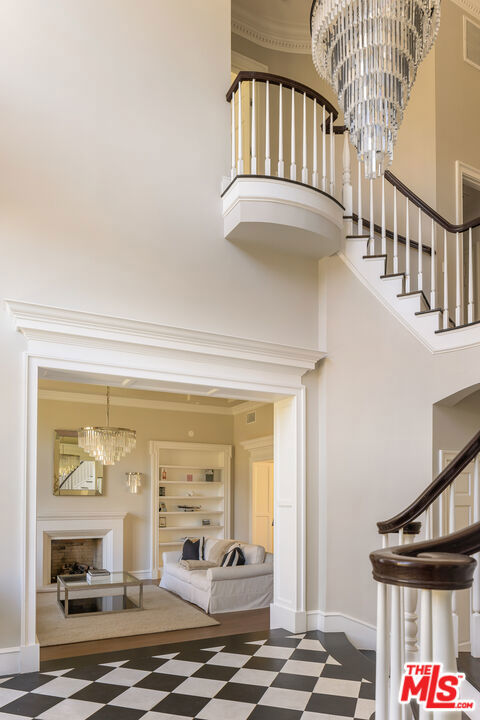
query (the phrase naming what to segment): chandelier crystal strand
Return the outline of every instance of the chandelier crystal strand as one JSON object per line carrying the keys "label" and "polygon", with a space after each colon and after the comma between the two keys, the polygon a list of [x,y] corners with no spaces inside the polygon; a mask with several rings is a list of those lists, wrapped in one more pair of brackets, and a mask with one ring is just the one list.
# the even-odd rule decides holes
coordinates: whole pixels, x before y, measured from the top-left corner
{"label": "chandelier crystal strand", "polygon": [[109,421],[110,405],[110,388],[107,387],[106,427],[85,426],[78,431],[78,444],[87,454],[93,457],[104,465],[113,465],[132,450],[136,444],[136,432],[130,429],[115,427],[110,427]]}
{"label": "chandelier crystal strand", "polygon": [[382,175],[392,161],[394,145],[419,65],[430,50],[438,32],[440,20],[440,0],[315,0],[312,16],[312,46],[313,60],[318,73],[331,84],[337,95],[352,142],[365,169],[365,176],[369,179]]}

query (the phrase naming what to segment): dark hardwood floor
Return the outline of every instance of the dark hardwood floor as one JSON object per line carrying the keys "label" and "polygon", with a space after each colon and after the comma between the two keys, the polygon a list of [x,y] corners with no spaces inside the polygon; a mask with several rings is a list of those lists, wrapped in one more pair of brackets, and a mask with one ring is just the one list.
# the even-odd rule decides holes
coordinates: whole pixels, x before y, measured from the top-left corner
{"label": "dark hardwood floor", "polygon": [[40,649],[40,662],[49,660],[87,655],[92,655],[114,651],[194,640],[267,630],[269,629],[269,608],[255,610],[212,615],[220,624],[214,626],[149,634],[137,635],[115,638],[45,647]]}

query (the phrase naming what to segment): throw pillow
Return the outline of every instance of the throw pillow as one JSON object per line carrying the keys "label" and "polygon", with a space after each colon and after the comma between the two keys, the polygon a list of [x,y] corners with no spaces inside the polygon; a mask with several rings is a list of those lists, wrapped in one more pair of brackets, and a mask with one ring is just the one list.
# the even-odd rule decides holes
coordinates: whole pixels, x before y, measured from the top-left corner
{"label": "throw pillow", "polygon": [[234,546],[234,547],[229,549],[229,550],[224,556],[221,563],[221,567],[238,566],[245,565],[245,558],[244,554],[242,550],[239,546]]}
{"label": "throw pillow", "polygon": [[200,560],[200,539],[193,539],[187,538],[184,542],[182,553],[182,560]]}

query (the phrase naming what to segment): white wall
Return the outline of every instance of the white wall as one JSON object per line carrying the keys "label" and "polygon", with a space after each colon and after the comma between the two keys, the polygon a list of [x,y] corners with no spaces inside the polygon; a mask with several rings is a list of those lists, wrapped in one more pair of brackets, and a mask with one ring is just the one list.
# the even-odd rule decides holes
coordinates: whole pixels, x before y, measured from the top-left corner
{"label": "white wall", "polygon": [[[81,3],[70,0],[5,0],[2,6],[0,81],[2,89],[2,117],[0,139],[0,243],[4,250],[0,267],[0,299],[10,298],[310,347],[317,346],[316,266],[307,260],[243,250],[224,240],[220,195],[221,180],[229,168],[229,109],[224,97],[230,82],[230,3],[226,0],[161,0],[85,0]],[[23,443],[22,410],[22,342],[3,313],[0,317],[2,355],[0,428],[3,477],[0,546],[15,548],[0,563],[1,574],[9,579],[0,589],[0,646],[16,646],[20,641],[21,564],[23,532],[21,524]]]}
{"label": "white wall", "polygon": [[[44,400],[40,400],[38,417],[37,500],[38,515],[54,513],[84,511],[103,512],[127,512],[124,531],[124,566],[126,570],[143,571],[150,569],[150,550],[151,542],[150,527],[151,513],[149,440],[158,440],[226,444],[233,444],[233,416],[180,412],[116,406],[111,409],[111,421],[120,426],[135,429],[137,433],[137,443],[135,449],[114,466],[104,468],[104,494],[99,497],[57,496],[52,495],[53,471],[53,452],[55,429],[74,429],[86,425],[101,425],[104,421],[104,407],[97,404]],[[129,493],[125,483],[127,471],[136,471],[144,473],[143,487],[138,495]],[[193,431],[194,437],[189,436],[189,431]]]}

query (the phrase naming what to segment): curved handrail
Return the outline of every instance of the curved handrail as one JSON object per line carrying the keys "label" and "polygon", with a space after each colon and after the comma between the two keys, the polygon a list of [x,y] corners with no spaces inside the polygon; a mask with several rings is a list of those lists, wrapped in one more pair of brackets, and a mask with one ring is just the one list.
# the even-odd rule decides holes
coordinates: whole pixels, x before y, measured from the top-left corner
{"label": "curved handrail", "polygon": [[444,229],[448,232],[455,233],[461,233],[474,228],[480,226],[480,216],[470,221],[458,225],[450,223],[412,191],[393,174],[387,170],[384,174],[386,180],[415,205],[421,209],[425,214],[431,218]]}
{"label": "curved handrail", "polygon": [[231,101],[233,95],[237,89],[240,82],[251,80],[255,80],[259,82],[268,82],[273,85],[280,85],[288,89],[293,89],[303,95],[304,94],[309,98],[317,101],[320,105],[325,107],[326,111],[336,120],[338,116],[338,111],[330,102],[319,93],[311,88],[301,83],[282,76],[258,71],[240,71],[237,75],[226,94],[227,103]]}
{"label": "curved handrail", "polygon": [[385,521],[378,522],[377,525],[380,533],[385,534],[396,531],[403,528],[406,524],[411,522],[421,515],[441,494],[456,478],[463,470],[480,452],[480,430],[448,465],[418,497],[405,509],[395,516]]}
{"label": "curved handrail", "polygon": [[467,528],[437,539],[380,549],[370,553],[370,559],[373,569],[373,576],[376,581],[393,585],[439,590],[457,590],[471,587],[477,560],[469,556],[480,552],[480,523],[478,522]]}

